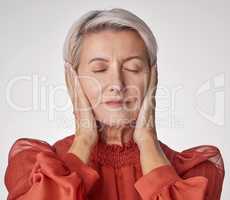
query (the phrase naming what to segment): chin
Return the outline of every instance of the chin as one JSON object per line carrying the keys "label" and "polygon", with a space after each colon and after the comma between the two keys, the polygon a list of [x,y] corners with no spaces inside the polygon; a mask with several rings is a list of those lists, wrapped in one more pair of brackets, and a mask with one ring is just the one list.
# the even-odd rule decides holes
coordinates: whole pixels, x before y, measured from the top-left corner
{"label": "chin", "polygon": [[106,125],[111,126],[123,126],[131,123],[135,120],[136,120],[138,113],[125,113],[127,112],[122,113],[116,112],[104,112],[100,111],[96,116],[96,120],[101,122]]}

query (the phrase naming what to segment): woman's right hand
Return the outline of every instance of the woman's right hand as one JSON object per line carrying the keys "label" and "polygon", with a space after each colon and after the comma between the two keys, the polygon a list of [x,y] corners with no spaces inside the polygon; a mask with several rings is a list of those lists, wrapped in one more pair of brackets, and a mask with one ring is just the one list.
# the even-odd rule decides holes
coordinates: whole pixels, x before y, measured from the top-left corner
{"label": "woman's right hand", "polygon": [[96,121],[89,102],[87,97],[86,96],[80,83],[79,77],[77,73],[73,68],[71,64],[67,63],[65,63],[65,77],[68,89],[69,94],[73,105],[73,111],[75,118],[76,129],[75,138],[73,143],[69,150],[69,152],[76,154],[80,159],[86,163],[87,163],[90,155],[91,150],[98,140],[98,135]]}

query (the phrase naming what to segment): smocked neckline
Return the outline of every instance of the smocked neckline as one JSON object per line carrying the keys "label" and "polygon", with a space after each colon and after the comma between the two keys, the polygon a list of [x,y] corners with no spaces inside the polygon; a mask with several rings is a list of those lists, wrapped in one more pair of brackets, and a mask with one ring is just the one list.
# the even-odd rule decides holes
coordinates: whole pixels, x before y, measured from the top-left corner
{"label": "smocked neckline", "polygon": [[103,141],[99,139],[98,143],[97,144],[98,147],[106,151],[110,151],[114,153],[116,152],[120,152],[129,151],[131,149],[135,148],[136,146],[136,144],[133,139],[131,139],[127,142],[122,144],[123,145],[115,144],[108,144]]}
{"label": "smocked neckline", "polygon": [[91,159],[95,162],[102,165],[107,165],[115,167],[120,167],[126,165],[135,164],[139,163],[139,150],[137,145],[134,141],[133,138],[126,143],[122,143],[124,144],[122,146],[118,144],[109,144],[102,142],[104,141],[99,140],[91,156],[92,156]]}

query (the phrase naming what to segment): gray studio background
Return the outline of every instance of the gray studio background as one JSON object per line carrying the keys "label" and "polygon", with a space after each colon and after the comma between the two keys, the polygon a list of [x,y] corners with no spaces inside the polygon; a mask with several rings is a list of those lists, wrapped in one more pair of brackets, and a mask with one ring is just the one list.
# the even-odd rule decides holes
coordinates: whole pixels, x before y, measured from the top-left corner
{"label": "gray studio background", "polygon": [[26,137],[44,140],[51,144],[60,139],[73,133],[74,125],[71,106],[64,81],[64,73],[62,55],[62,46],[67,32],[73,21],[89,10],[119,7],[128,9],[143,19],[151,28],[157,39],[159,47],[158,61],[159,75],[159,82],[157,96],[157,127],[159,139],[175,150],[181,151],[198,145],[209,144],[219,146],[225,161],[226,175],[221,199],[226,200],[230,199],[229,184],[230,184],[229,171],[230,160],[229,155],[229,119],[230,59],[229,55],[230,49],[229,37],[230,33],[230,3],[222,0],[166,1],[123,1],[119,0],[113,1],[108,0],[95,2],[87,0],[81,1],[74,0],[44,1],[27,0],[13,1],[6,1],[0,0],[0,67],[1,149],[1,163],[0,167],[1,183],[1,199],[6,199],[7,193],[4,183],[4,175],[7,164],[7,158],[10,147],[17,138]]}

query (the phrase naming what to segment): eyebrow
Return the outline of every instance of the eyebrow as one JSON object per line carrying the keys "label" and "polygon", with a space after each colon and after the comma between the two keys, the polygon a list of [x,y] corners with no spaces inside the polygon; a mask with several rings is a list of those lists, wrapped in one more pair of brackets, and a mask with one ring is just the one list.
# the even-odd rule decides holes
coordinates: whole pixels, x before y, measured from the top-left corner
{"label": "eyebrow", "polygon": [[[94,61],[102,61],[109,62],[107,59],[99,57],[94,57],[96,58],[92,58],[88,63],[89,64],[93,62]],[[125,57],[124,62],[126,62],[132,59],[137,59],[142,61],[143,62],[144,62],[143,58],[139,56],[132,56],[127,58],[126,59]]]}

